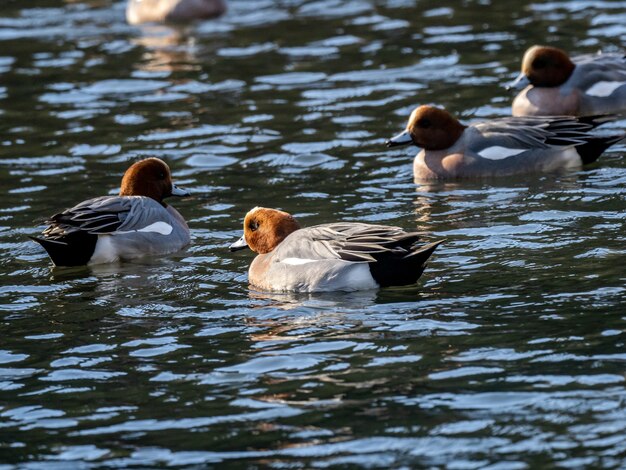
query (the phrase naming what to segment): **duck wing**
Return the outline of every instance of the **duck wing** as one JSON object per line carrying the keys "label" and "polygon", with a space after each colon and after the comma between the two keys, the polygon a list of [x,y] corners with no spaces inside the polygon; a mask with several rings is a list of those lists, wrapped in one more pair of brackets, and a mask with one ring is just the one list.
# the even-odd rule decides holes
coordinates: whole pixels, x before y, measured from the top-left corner
{"label": "duck wing", "polygon": [[363,263],[375,263],[388,256],[403,258],[412,254],[422,247],[416,244],[420,239],[420,234],[413,232],[407,232],[398,227],[347,222],[325,224],[301,229],[291,234],[276,248],[275,253],[278,260],[291,258],[315,260],[332,259],[341,259],[347,261]]}
{"label": "duck wing", "polygon": [[590,136],[589,131],[604,123],[614,120],[614,115],[597,115],[584,117],[564,116],[553,116],[545,117],[533,116],[507,117],[479,123],[472,125],[484,142],[484,147],[496,145],[511,148],[515,147],[527,149],[544,148],[555,146],[572,146],[584,144]]}
{"label": "duck wing", "polygon": [[47,220],[49,227],[43,231],[44,238],[55,239],[61,239],[75,232],[83,232],[93,235],[111,234],[117,232],[137,230],[163,220],[166,210],[158,203],[150,198],[141,196],[104,196],[85,201],[69,209],[54,215]]}

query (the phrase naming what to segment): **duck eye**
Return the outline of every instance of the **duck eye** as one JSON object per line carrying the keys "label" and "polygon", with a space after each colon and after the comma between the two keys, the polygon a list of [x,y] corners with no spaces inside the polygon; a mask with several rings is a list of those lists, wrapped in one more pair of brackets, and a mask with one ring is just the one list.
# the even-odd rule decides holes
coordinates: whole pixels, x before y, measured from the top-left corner
{"label": "duck eye", "polygon": [[258,229],[259,225],[257,221],[251,221],[249,225],[250,230],[254,232],[255,231]]}
{"label": "duck eye", "polygon": [[547,61],[544,59],[546,58],[539,57],[534,60],[532,64],[533,68],[537,69],[541,69],[546,67],[547,65]]}
{"label": "duck eye", "polygon": [[159,172],[158,177],[159,179],[163,179],[162,180],[166,178],[165,173],[163,172]]}
{"label": "duck eye", "polygon": [[421,118],[418,122],[418,126],[423,128],[427,128],[431,126],[431,121],[427,118]]}

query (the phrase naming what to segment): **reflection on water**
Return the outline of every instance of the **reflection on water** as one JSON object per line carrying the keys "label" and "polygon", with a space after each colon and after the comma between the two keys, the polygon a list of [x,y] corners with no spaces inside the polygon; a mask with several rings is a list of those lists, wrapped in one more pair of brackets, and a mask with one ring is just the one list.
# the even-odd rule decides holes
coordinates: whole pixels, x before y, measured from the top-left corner
{"label": "reflection on water", "polygon": [[[0,209],[0,326],[0,462],[12,466],[142,467],[212,465],[323,467],[331,466],[472,468],[625,467],[624,286],[625,144],[615,145],[595,165],[570,173],[479,181],[414,183],[411,167],[416,148],[388,151],[383,144],[417,104],[433,103],[448,108],[465,122],[509,115],[512,96],[502,87],[517,74],[522,53],[530,44],[550,42],[577,53],[619,49],[626,41],[626,2],[479,2],[427,4],[421,1],[230,1],[229,13],[218,20],[185,27],[129,26],[124,22],[125,2],[109,0],[35,1],[0,5],[0,117],[5,125],[0,147],[0,178],[4,195]],[[253,253],[229,253],[226,246],[240,235],[242,216],[255,205],[284,208],[308,226],[340,219],[394,224],[446,241],[437,251],[419,285],[362,293],[316,295],[260,293],[248,287],[246,272]],[[51,268],[46,254],[26,237],[38,233],[46,216],[83,199],[116,192],[129,160],[152,156],[166,158],[176,179],[194,195],[176,205],[193,230],[189,249],[164,259],[70,269]],[[626,130],[623,118],[606,129]]]}

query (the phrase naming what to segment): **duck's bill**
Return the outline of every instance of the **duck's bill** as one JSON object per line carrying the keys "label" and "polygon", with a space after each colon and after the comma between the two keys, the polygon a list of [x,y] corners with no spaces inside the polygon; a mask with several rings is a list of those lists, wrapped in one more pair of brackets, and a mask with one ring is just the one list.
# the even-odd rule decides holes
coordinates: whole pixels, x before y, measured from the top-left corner
{"label": "duck's bill", "polygon": [[405,130],[399,134],[393,137],[386,142],[386,146],[390,148],[393,147],[407,145],[413,143],[412,139],[408,131]]}
{"label": "duck's bill", "polygon": [[229,250],[232,252],[244,249],[248,247],[248,245],[245,239],[245,236],[242,236],[239,240],[230,245]]}
{"label": "duck's bill", "polygon": [[507,85],[505,87],[506,90],[520,90],[526,88],[529,84],[530,86],[530,82],[527,76],[522,72],[516,79]]}
{"label": "duck's bill", "polygon": [[190,196],[190,193],[186,190],[183,189],[179,187],[174,184],[172,184],[171,194],[172,196],[181,197],[185,197]]}

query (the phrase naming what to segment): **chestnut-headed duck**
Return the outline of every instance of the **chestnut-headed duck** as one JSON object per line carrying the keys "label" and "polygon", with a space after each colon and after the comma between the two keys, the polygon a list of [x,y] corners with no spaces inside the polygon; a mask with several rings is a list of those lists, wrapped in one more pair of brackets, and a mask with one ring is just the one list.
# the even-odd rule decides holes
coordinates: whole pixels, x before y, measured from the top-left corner
{"label": "chestnut-headed duck", "polygon": [[552,117],[514,117],[495,119],[465,126],[445,110],[431,106],[420,106],[411,113],[406,129],[386,142],[388,147],[412,144],[422,148],[414,160],[414,180],[503,176],[536,172],[549,172],[594,162],[607,147],[625,138],[625,134],[606,136],[593,136],[588,132],[605,121],[611,120],[611,116],[575,117],[564,116]]}
{"label": "chestnut-headed duck", "polygon": [[513,101],[512,110],[513,116],[541,115],[565,115],[584,116],[622,112],[626,111],[626,57],[623,53],[586,55],[570,58],[567,53],[558,48],[546,46],[533,46],[527,50],[523,57],[521,74],[511,86],[519,89],[524,88]]}
{"label": "chestnut-headed duck", "polygon": [[129,0],[127,6],[126,13],[126,17],[129,24],[136,24],[158,22],[188,22],[196,20],[215,18],[224,14],[227,8],[224,0]]}
{"label": "chestnut-headed duck", "polygon": [[245,215],[243,236],[229,247],[232,252],[247,247],[258,254],[249,267],[249,283],[265,291],[319,292],[364,290],[397,285],[407,285],[415,283],[422,274],[426,262],[441,241],[419,246],[419,234],[412,232],[407,232],[398,227],[349,222],[339,222],[302,228],[292,215],[275,209],[256,207]]}
{"label": "chestnut-headed duck", "polygon": [[56,266],[79,266],[129,260],[148,255],[162,255],[178,251],[190,243],[190,232],[184,219],[176,209],[165,203],[164,199],[170,196],[184,197],[190,194],[172,183],[170,170],[167,164],[158,158],[149,158],[134,163],[123,175],[119,196],[104,196],[86,200],[71,208],[54,215],[46,222],[50,224],[43,232],[41,237],[29,237],[43,246]]}

